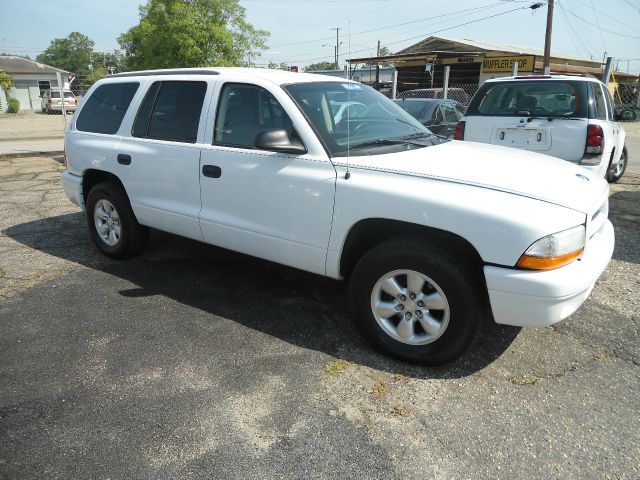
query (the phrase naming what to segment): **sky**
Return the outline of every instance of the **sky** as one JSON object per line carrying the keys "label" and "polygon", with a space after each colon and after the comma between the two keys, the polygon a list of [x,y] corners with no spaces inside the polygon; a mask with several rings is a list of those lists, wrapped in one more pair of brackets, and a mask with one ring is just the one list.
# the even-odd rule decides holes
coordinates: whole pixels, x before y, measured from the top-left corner
{"label": "sky", "polygon": [[[417,42],[431,34],[453,38],[506,43],[543,49],[547,10],[546,2],[541,0],[461,0],[446,2],[439,0],[240,0],[246,11],[247,19],[254,27],[270,31],[268,49],[251,62],[264,66],[270,61],[302,66],[322,61],[333,61],[336,36],[335,28],[340,28],[340,62],[342,66],[350,51],[353,58],[375,55],[377,40],[394,52]],[[96,50],[111,50],[119,48],[116,37],[138,23],[138,5],[142,2],[135,0],[67,0],[61,4],[47,0],[0,0],[0,52],[28,55],[33,58],[47,47],[53,39],[65,37],[72,31],[79,31],[94,40]],[[552,50],[564,53],[572,57],[602,59],[605,52],[617,59],[619,70],[640,74],[640,0],[556,0],[553,28]],[[528,7],[537,2],[546,4],[534,11]]]}

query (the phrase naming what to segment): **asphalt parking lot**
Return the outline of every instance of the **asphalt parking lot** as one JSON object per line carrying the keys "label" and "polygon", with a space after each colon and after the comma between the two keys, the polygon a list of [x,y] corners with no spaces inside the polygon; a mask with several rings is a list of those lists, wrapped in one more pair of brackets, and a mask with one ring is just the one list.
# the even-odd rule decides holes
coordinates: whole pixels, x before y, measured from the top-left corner
{"label": "asphalt parking lot", "polygon": [[423,368],[392,361],[371,350],[351,324],[343,284],[155,231],[145,254],[131,261],[115,262],[100,255],[91,242],[82,213],[66,200],[59,181],[61,157],[0,158],[0,478],[241,478],[634,479],[640,478],[640,249],[640,176],[630,173],[612,188],[610,216],[617,230],[615,257],[583,308],[557,327],[529,331],[487,324],[482,339],[464,359],[440,368]]}

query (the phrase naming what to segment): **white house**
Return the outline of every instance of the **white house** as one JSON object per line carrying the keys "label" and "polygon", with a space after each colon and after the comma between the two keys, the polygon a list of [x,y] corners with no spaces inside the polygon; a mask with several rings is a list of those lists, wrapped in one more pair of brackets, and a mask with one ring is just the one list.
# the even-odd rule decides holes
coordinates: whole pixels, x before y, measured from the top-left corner
{"label": "white house", "polygon": [[7,55],[0,55],[0,72],[5,72],[11,75],[15,81],[15,85],[8,91],[9,95],[19,100],[21,110],[37,110],[41,108],[41,100],[42,94],[45,90],[58,87],[56,73],[60,72],[66,89],[69,88],[68,82],[70,72],[31,60],[22,57]]}

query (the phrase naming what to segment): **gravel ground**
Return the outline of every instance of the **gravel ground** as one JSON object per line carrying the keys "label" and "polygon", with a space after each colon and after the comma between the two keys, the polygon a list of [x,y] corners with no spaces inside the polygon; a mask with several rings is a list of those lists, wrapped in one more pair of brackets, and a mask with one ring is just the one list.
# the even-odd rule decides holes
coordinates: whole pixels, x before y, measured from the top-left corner
{"label": "gravel ground", "polygon": [[629,174],[612,187],[610,216],[617,230],[614,258],[583,308],[554,328],[529,330],[486,325],[482,339],[464,359],[440,368],[419,368],[390,360],[372,351],[353,328],[346,307],[344,288],[340,283],[155,231],[145,254],[136,259],[119,263],[100,256],[91,243],[82,214],[65,199],[58,178],[61,158],[0,159],[0,468],[0,478],[365,478],[512,479],[517,478],[640,479],[640,346],[638,339],[640,292],[640,176]]}

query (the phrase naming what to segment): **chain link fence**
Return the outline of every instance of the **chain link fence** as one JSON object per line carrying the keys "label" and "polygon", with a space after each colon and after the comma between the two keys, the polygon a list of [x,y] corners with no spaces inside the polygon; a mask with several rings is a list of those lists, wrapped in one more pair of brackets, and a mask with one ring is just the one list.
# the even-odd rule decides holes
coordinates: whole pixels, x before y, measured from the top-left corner
{"label": "chain link fence", "polygon": [[612,89],[611,91],[616,107],[621,109],[623,108],[638,109],[638,84],[618,83],[615,89]]}
{"label": "chain link fence", "polygon": [[466,107],[468,106],[471,99],[479,87],[479,84],[473,83],[475,84],[450,84],[446,89],[442,87],[434,87],[414,89],[399,91],[396,95],[397,98],[410,98],[449,99],[454,100]]}

